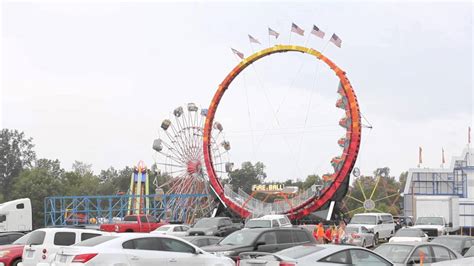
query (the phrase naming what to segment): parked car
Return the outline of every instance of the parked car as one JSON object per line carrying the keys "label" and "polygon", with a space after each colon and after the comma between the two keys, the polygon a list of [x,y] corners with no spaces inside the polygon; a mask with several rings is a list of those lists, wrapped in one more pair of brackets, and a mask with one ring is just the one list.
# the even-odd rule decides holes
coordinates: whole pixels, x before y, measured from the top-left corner
{"label": "parked car", "polygon": [[232,223],[232,220],[228,217],[214,217],[212,218],[203,218],[199,220],[193,225],[191,229],[189,229],[187,235],[191,236],[198,235],[204,235],[219,236],[223,237],[228,235],[235,231],[239,230],[239,227]]}
{"label": "parked car", "polygon": [[82,263],[79,265],[111,265],[111,261],[116,265],[129,265],[138,266],[161,265],[174,265],[179,266],[183,265],[214,266],[233,266],[234,262],[230,259],[225,257],[221,257],[208,253],[188,242],[177,237],[165,235],[134,233],[125,233],[118,235],[103,236],[87,240],[70,247],[61,248],[52,265],[56,266],[77,265],[76,263]]}
{"label": "parked car", "polygon": [[457,252],[464,256],[469,249],[473,246],[474,246],[474,237],[469,236],[451,235],[447,235],[445,236],[441,236],[437,237],[432,240],[432,243],[435,243],[442,244],[451,248]]}
{"label": "parked car", "polygon": [[395,231],[395,224],[392,215],[388,213],[361,213],[359,214],[355,214],[351,220],[349,224],[352,225],[358,225],[365,226],[370,232],[374,233],[375,241],[375,245],[378,245],[380,239],[388,239],[394,235]]}
{"label": "parked car", "polygon": [[429,237],[421,229],[413,228],[402,228],[395,233],[394,237],[390,238],[389,243],[402,242],[428,242]]}
{"label": "parked car", "polygon": [[364,226],[358,226],[350,225],[346,227],[346,233],[350,235],[350,243],[357,246],[366,247],[374,246],[375,238],[374,234],[368,231],[368,229]]}
{"label": "parked car", "polygon": [[249,252],[241,253],[239,264],[241,266],[252,266],[256,265],[275,266],[279,266],[283,265],[288,266],[302,266],[335,265],[367,265],[388,266],[393,265],[390,261],[375,253],[370,250],[361,247],[346,245],[335,245],[331,244],[325,245],[307,244],[286,249],[273,254],[269,253],[261,253]]}
{"label": "parked car", "polygon": [[263,228],[282,227],[292,227],[292,225],[290,221],[286,215],[266,215],[259,218],[249,219],[245,224],[244,228]]}
{"label": "parked car", "polygon": [[190,227],[186,225],[174,224],[167,224],[169,225],[165,225],[161,226],[153,231],[152,231],[149,233],[156,234],[161,234],[177,236],[185,236],[187,235],[187,231],[191,228]]}
{"label": "parked car", "polygon": [[7,245],[12,243],[23,236],[24,236],[24,234],[19,232],[0,232],[0,246],[3,245]]}
{"label": "parked car", "polygon": [[3,266],[17,266],[22,260],[22,255],[24,246],[26,243],[31,233],[24,235],[9,245],[6,245],[0,246],[0,265]]}
{"label": "parked car", "polygon": [[148,233],[156,229],[165,224],[165,223],[156,221],[156,218],[150,215],[129,215],[124,217],[123,221],[118,222],[109,224],[100,224],[100,230],[110,232],[139,232]]}
{"label": "parked car", "polygon": [[52,262],[59,248],[65,246],[69,246],[88,239],[103,235],[108,233],[100,231],[94,230],[71,228],[44,228],[33,231],[26,242],[23,250],[22,259],[23,257],[22,266],[34,266],[42,264],[48,265],[48,263]]}
{"label": "parked car", "polygon": [[465,258],[453,260],[438,262],[430,264],[433,266],[464,266],[462,265],[470,266],[474,265],[474,257],[465,257]]}
{"label": "parked car", "polygon": [[459,259],[463,257],[458,253],[443,245],[427,242],[406,242],[402,243],[389,243],[383,244],[374,250],[375,252],[391,261],[396,265],[427,265],[436,262]]}
{"label": "parked car", "polygon": [[181,238],[199,247],[214,245],[221,241],[223,239],[222,237],[210,236],[186,236]]}
{"label": "parked car", "polygon": [[412,216],[393,216],[393,217],[395,224],[395,230],[397,231],[402,228],[411,227],[414,225],[414,221]]}
{"label": "parked car", "polygon": [[240,230],[233,233],[228,236],[215,245],[203,247],[204,250],[220,255],[228,256],[236,260],[239,254],[243,252],[255,251],[268,252],[275,252],[298,245],[312,243],[316,243],[316,241],[310,232],[303,228],[298,227],[284,228],[258,228],[246,230]]}

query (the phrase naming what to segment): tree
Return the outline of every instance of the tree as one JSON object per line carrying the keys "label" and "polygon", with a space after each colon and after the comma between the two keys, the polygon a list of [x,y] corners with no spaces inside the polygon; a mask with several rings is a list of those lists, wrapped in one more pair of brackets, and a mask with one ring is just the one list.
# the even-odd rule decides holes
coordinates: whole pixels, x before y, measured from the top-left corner
{"label": "tree", "polygon": [[250,162],[243,162],[240,169],[233,170],[229,174],[232,180],[233,189],[238,190],[239,187],[247,193],[251,192],[252,185],[258,184],[262,184],[266,177],[266,173],[264,171],[265,167],[263,163],[258,162],[254,165]]}
{"label": "tree", "polygon": [[346,210],[350,216],[356,213],[363,212],[364,210],[362,202],[363,202],[367,199],[372,199],[375,203],[376,211],[388,212],[394,214],[398,214],[400,211],[399,207],[400,205],[400,193],[402,189],[402,184],[393,177],[389,176],[391,170],[387,167],[382,168],[377,168],[374,172],[374,176],[361,176],[355,179],[349,188],[349,192],[343,200]]}
{"label": "tree", "polygon": [[11,198],[30,198],[32,203],[33,225],[36,228],[44,226],[44,198],[52,196],[57,196],[61,195],[62,184],[58,179],[51,175],[47,168],[36,168],[32,169],[23,170],[20,175],[14,180],[11,191]]}
{"label": "tree", "polygon": [[54,160],[46,159],[37,159],[35,163],[35,168],[44,169],[48,172],[48,174],[55,178],[60,179],[61,179],[65,171],[62,167],[61,169],[60,161],[58,159]]}
{"label": "tree", "polygon": [[32,138],[27,138],[24,133],[17,130],[2,129],[0,133],[0,185],[3,196],[6,200],[11,198],[10,193],[13,179],[19,176],[21,171],[31,167],[36,157],[33,147]]}

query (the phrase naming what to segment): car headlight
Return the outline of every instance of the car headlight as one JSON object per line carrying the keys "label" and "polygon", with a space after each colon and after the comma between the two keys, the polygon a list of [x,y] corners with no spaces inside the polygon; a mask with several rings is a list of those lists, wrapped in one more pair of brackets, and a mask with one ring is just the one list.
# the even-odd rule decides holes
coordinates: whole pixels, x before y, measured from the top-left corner
{"label": "car headlight", "polygon": [[4,251],[0,251],[0,257],[5,257],[11,252],[8,250],[2,250]]}
{"label": "car headlight", "polygon": [[212,235],[215,233],[212,231],[209,231],[205,232],[205,235]]}

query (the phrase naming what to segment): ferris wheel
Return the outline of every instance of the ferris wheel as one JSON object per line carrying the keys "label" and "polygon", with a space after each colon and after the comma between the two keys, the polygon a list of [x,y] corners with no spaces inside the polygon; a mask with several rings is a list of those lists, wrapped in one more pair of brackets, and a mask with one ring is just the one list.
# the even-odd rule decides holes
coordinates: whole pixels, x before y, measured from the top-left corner
{"label": "ferris wheel", "polygon": [[[207,109],[200,109],[195,103],[188,103],[184,109],[181,105],[173,110],[171,117],[162,121],[159,133],[160,137],[154,140],[153,148],[156,152],[155,163],[162,168],[162,174],[169,177],[169,181],[163,184],[155,184],[158,193],[162,193],[171,194],[187,195],[190,197],[172,197],[166,203],[167,212],[173,220],[184,221],[190,223],[196,218],[207,216],[217,207],[218,203],[215,199],[215,194],[210,186],[206,168],[204,164],[203,147],[203,126],[207,113]],[[214,131],[210,138],[210,148],[213,152],[212,158],[217,179],[223,183],[228,182],[228,174],[232,169],[233,164],[228,161],[229,157],[230,143],[225,138],[222,123],[214,122]]]}
{"label": "ferris wheel", "polygon": [[[219,86],[209,106],[203,134],[205,167],[210,184],[219,199],[229,208],[242,217],[272,213],[287,214],[293,219],[301,218],[317,210],[327,207],[330,202],[339,200],[346,194],[349,184],[349,177],[358,155],[361,138],[361,117],[356,96],[351,84],[342,69],[320,52],[312,48],[295,45],[275,45],[275,46],[258,51],[247,57],[241,60],[224,79]],[[343,111],[343,115],[338,124],[345,132],[335,145],[341,146],[341,153],[329,161],[334,171],[323,176],[324,182],[323,187],[317,188],[316,184],[305,190],[294,193],[280,201],[268,202],[254,198],[243,191],[237,191],[230,189],[228,185],[222,182],[219,169],[220,161],[216,161],[215,144],[213,136],[216,132],[214,119],[225,95],[233,81],[247,68],[263,58],[286,53],[309,55],[318,61],[326,65],[336,76],[338,84],[335,90],[339,96],[335,106]]]}

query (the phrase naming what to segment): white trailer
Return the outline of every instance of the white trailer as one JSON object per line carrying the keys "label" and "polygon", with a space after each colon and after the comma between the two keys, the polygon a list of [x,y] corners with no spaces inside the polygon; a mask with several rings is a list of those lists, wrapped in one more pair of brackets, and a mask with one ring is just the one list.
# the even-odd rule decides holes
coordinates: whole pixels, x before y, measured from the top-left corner
{"label": "white trailer", "polygon": [[415,218],[426,217],[443,217],[446,222],[450,228],[446,231],[457,231],[459,228],[459,222],[460,218],[459,211],[459,198],[456,196],[415,196]]}
{"label": "white trailer", "polygon": [[32,213],[31,202],[29,198],[24,198],[2,203],[0,205],[0,232],[27,232],[32,230]]}

